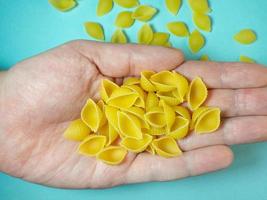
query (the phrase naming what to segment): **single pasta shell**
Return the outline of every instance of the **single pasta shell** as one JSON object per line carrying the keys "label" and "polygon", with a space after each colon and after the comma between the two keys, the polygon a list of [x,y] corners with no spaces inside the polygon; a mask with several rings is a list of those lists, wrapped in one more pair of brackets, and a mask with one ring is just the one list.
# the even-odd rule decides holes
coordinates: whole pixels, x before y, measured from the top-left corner
{"label": "single pasta shell", "polygon": [[173,95],[178,98],[183,102],[185,100],[185,96],[187,93],[189,88],[189,84],[186,78],[182,75],[174,71],[172,72],[175,77],[177,84],[176,83],[177,89],[173,91]]}
{"label": "single pasta shell", "polygon": [[195,132],[198,134],[210,133],[215,131],[219,128],[220,124],[220,112],[221,112],[219,108],[209,108],[208,110],[203,113],[202,114],[198,119],[195,125]]}
{"label": "single pasta shell", "polygon": [[114,91],[119,88],[119,86],[113,82],[107,79],[103,79],[101,83],[100,91],[100,95],[103,101],[106,102],[107,102],[107,101],[113,92]]}
{"label": "single pasta shell", "polygon": [[121,163],[123,161],[127,154],[127,150],[122,147],[118,146],[107,146],[109,147],[105,147],[102,151],[98,153],[97,158],[99,160],[100,160],[105,163],[111,165],[117,165]]}
{"label": "single pasta shell", "polygon": [[208,0],[188,0],[190,6],[193,11],[205,14],[206,13],[211,12],[211,9],[209,7]]}
{"label": "single pasta shell", "polygon": [[210,60],[208,55],[205,54],[201,56],[200,59],[202,61],[209,61]]}
{"label": "single pasta shell", "polygon": [[182,103],[182,100],[173,95],[173,93],[174,89],[173,91],[165,92],[157,92],[156,95],[161,99],[159,100],[163,100],[168,104],[172,106],[178,105],[178,104]]}
{"label": "single pasta shell", "polygon": [[162,106],[165,117],[166,125],[167,130],[169,131],[171,128],[175,120],[175,113],[172,107],[167,104],[164,100],[160,100],[160,105]]}
{"label": "single pasta shell", "polygon": [[171,33],[179,37],[186,37],[190,34],[189,33],[188,29],[185,23],[180,21],[174,21],[176,22],[171,22],[167,24],[167,28],[169,31]]}
{"label": "single pasta shell", "polygon": [[159,105],[159,100],[157,96],[154,92],[148,92],[146,100],[146,108],[145,106],[146,111],[147,111],[151,110],[149,109],[155,107]]}
{"label": "single pasta shell", "polygon": [[174,121],[173,125],[169,131],[167,135],[173,137],[175,139],[181,139],[185,137],[188,133],[189,127],[189,120],[180,116],[177,116]]}
{"label": "single pasta shell", "polygon": [[99,17],[103,16],[107,14],[112,10],[113,6],[113,0],[98,0],[97,11],[97,16]]}
{"label": "single pasta shell", "polygon": [[138,6],[132,14],[132,18],[137,20],[145,22],[148,21],[153,18],[153,16],[157,13],[157,9],[153,7],[146,5],[141,5],[139,6]]}
{"label": "single pasta shell", "polygon": [[140,84],[143,89],[148,92],[152,92],[157,90],[156,89],[154,85],[149,81],[151,80],[149,80],[152,75],[156,73],[152,71],[142,71],[141,74]]}
{"label": "single pasta shell", "polygon": [[240,58],[240,62],[249,63],[255,63],[257,62],[253,59],[247,56],[241,55]]}
{"label": "single pasta shell", "polygon": [[124,138],[120,143],[120,145],[129,151],[137,153],[142,152],[145,150],[152,141],[153,137],[151,135],[145,134],[144,133],[143,139],[139,140],[131,138]]}
{"label": "single pasta shell", "polygon": [[48,0],[48,1],[52,6],[58,10],[63,12],[68,11],[75,7],[77,4],[75,0]]}
{"label": "single pasta shell", "polygon": [[86,125],[90,127],[90,129],[94,131],[94,132],[98,132],[97,131],[100,126],[103,116],[103,114],[101,110],[97,104],[91,99],[88,99],[86,103],[81,112],[81,118]]}
{"label": "single pasta shell", "polygon": [[197,53],[205,44],[205,40],[204,36],[198,31],[196,30],[192,32],[189,37],[189,45],[190,49],[193,53]]}
{"label": "single pasta shell", "polygon": [[148,24],[144,24],[140,29],[138,32],[138,43],[143,44],[148,44],[152,41],[153,37],[153,31],[150,25]]}
{"label": "single pasta shell", "polygon": [[207,88],[205,84],[200,77],[197,77],[193,79],[189,87],[189,90],[187,98],[188,102],[188,105],[191,110],[195,110],[201,106],[203,104],[207,97],[208,93]]}
{"label": "single pasta shell", "polygon": [[130,77],[126,79],[124,79],[123,84],[124,85],[139,85],[140,83],[140,79],[135,77]]}
{"label": "single pasta shell", "polygon": [[130,89],[124,88],[121,87],[121,88],[116,89],[111,95],[109,99],[107,100],[107,104],[114,107],[121,108],[128,108],[134,105],[135,102],[138,97],[138,94],[131,91]]}
{"label": "single pasta shell", "polygon": [[181,6],[182,2],[181,0],[165,0],[165,4],[167,9],[168,9],[168,11],[174,15],[176,15],[178,12]]}
{"label": "single pasta shell", "polygon": [[130,114],[123,112],[119,112],[118,115],[119,128],[122,135],[123,135],[130,138],[138,139],[142,139],[143,137],[141,129],[141,125],[140,120],[136,117]]}
{"label": "single pasta shell", "polygon": [[102,135],[97,135],[94,134],[90,135],[81,142],[78,148],[78,152],[83,155],[90,156],[94,156],[100,152],[104,147],[106,143],[106,137]]}
{"label": "single pasta shell", "polygon": [[196,26],[200,29],[204,31],[210,32],[211,30],[211,20],[209,16],[205,14],[195,12],[193,15],[193,20]]}
{"label": "single pasta shell", "polygon": [[128,42],[128,40],[126,34],[122,31],[124,30],[118,29],[113,33],[111,40],[112,43],[124,44]]}
{"label": "single pasta shell", "polygon": [[181,106],[174,106],[173,108],[176,113],[180,116],[188,120],[189,121],[191,121],[191,118],[189,110],[185,107]]}
{"label": "single pasta shell", "polygon": [[162,71],[155,74],[150,77],[150,81],[154,84],[157,90],[158,91],[163,92],[167,92],[175,89],[178,83],[176,78],[173,74],[172,72],[168,71]]}
{"label": "single pasta shell", "polygon": [[190,130],[193,130],[195,128],[195,124],[198,119],[203,113],[209,109],[209,107],[205,106],[201,106],[203,107],[200,107],[194,111],[192,115],[192,119],[190,123]]}
{"label": "single pasta shell", "polygon": [[110,124],[114,127],[117,132],[119,132],[119,128],[118,115],[119,109],[116,108],[111,106],[105,105],[105,114],[107,119],[109,123]]}
{"label": "single pasta shell", "polygon": [[127,88],[131,90],[137,94],[138,94],[138,98],[135,103],[134,105],[138,107],[145,108],[145,94],[144,90],[140,87],[136,85],[124,85],[121,87],[123,87]]}
{"label": "single pasta shell", "polygon": [[89,127],[80,119],[76,119],[70,123],[68,127],[64,132],[64,134],[63,134],[66,139],[76,141],[81,141],[87,137],[90,133],[91,131]]}
{"label": "single pasta shell", "polygon": [[169,34],[167,33],[161,32],[157,32],[153,34],[153,38],[151,42],[150,43],[150,44],[155,45],[164,45],[168,42],[169,38]]}
{"label": "single pasta shell", "polygon": [[148,123],[145,120],[144,115],[145,113],[143,109],[138,107],[131,107],[126,109],[121,109],[125,112],[133,115],[139,118],[141,124],[141,128],[150,128]]}
{"label": "single pasta shell", "polygon": [[158,155],[168,158],[178,156],[182,154],[182,152],[178,146],[178,145],[175,140],[171,137],[170,136],[166,136],[158,139],[154,139],[152,142],[152,147],[154,148]]}
{"label": "single pasta shell", "polygon": [[94,22],[85,22],[84,25],[86,31],[88,35],[95,39],[99,40],[103,40],[105,39],[104,32],[102,25],[98,23]]}
{"label": "single pasta shell", "polygon": [[235,35],[234,38],[236,41],[242,44],[243,44],[247,45],[252,43],[256,41],[257,37],[254,31],[250,29],[245,29],[243,30],[242,30]]}
{"label": "single pasta shell", "polygon": [[137,0],[114,0],[115,3],[122,7],[127,8],[131,8],[135,7],[139,5],[139,1]]}
{"label": "single pasta shell", "polygon": [[151,108],[145,115],[145,119],[148,123],[150,125],[153,127],[158,128],[163,128],[166,124],[165,116],[163,112],[163,109],[160,107],[153,107],[155,108]]}
{"label": "single pasta shell", "polygon": [[127,11],[123,11],[121,12],[117,15],[117,16],[115,20],[115,25],[120,28],[128,28],[132,26],[135,20],[131,17],[132,13],[133,12]]}

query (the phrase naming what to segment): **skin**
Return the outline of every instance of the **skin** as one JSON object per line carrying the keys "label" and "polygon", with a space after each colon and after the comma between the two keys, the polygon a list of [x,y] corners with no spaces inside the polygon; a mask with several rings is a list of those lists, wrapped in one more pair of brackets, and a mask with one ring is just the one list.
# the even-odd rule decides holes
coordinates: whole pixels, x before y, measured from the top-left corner
{"label": "skin", "polygon": [[[68,43],[16,64],[8,71],[0,74],[0,114],[1,118],[0,123],[0,171],[33,182],[54,187],[73,188],[99,188],[110,187],[122,184],[152,181],[167,181],[201,174],[221,169],[230,165],[233,159],[233,154],[227,145],[265,141],[267,137],[267,69],[257,64],[225,63],[185,61],[181,52],[175,49],[170,48],[136,45],[118,45],[85,41],[78,40]],[[77,143],[65,140],[62,135],[70,121],[79,118],[80,111],[88,98],[98,99],[99,85],[103,78],[109,78],[119,82],[125,77],[138,75],[144,69],[157,71],[174,69],[191,79],[197,75],[203,78],[209,87],[210,96],[205,105],[216,106],[222,108],[223,125],[215,134],[197,135],[193,133],[186,139],[179,141],[181,148],[186,151],[182,156],[168,159],[146,153],[136,154],[128,154],[123,164],[114,167],[102,163],[92,158],[79,155],[76,151]]]}

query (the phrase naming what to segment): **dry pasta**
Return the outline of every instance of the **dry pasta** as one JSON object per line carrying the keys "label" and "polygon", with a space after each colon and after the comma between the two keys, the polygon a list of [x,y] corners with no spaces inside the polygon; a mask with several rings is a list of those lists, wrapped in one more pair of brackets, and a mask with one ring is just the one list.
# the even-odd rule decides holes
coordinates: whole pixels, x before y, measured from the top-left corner
{"label": "dry pasta", "polygon": [[204,46],[205,42],[204,36],[198,31],[196,30],[192,32],[189,37],[189,46],[192,52],[195,53],[196,53]]}
{"label": "dry pasta", "polygon": [[102,25],[98,23],[94,22],[85,22],[84,25],[86,31],[88,35],[98,40],[103,40],[105,39],[104,32]]}
{"label": "dry pasta", "polygon": [[188,28],[187,27],[185,23],[183,22],[177,21],[175,22],[171,22],[167,24],[167,29],[168,29],[170,33],[174,34],[175,36],[184,37],[188,36],[189,34]]}
{"label": "dry pasta", "polygon": [[106,15],[107,14],[112,10],[113,6],[113,0],[100,0],[98,1],[97,10],[97,16],[101,17],[102,16]]}
{"label": "dry pasta", "polygon": [[165,4],[167,9],[168,9],[168,11],[174,15],[176,15],[178,12],[181,6],[182,0],[165,0]]}
{"label": "dry pasta", "polygon": [[138,32],[138,43],[143,44],[149,44],[153,39],[153,31],[150,25],[148,24],[144,24],[140,29]]}
{"label": "dry pasta", "polygon": [[136,8],[132,14],[132,18],[137,20],[145,22],[150,20],[157,12],[157,9],[153,7],[146,5],[140,5],[140,6]]}
{"label": "dry pasta", "polygon": [[111,165],[116,165],[122,163],[128,152],[139,153],[146,151],[153,155],[163,156],[167,158],[181,155],[182,153],[178,145],[177,140],[184,139],[192,130],[197,134],[210,133],[216,131],[220,125],[220,108],[203,106],[208,94],[207,87],[200,77],[196,77],[190,82],[182,75],[174,71],[163,71],[159,72],[147,71],[141,71],[141,77],[130,77],[124,80],[122,85],[120,86],[107,79],[102,80],[100,87],[100,95],[101,99],[96,103],[92,99],[88,99],[81,112],[81,119],[77,119],[71,122],[64,133],[64,138],[79,142],[78,153],[87,156],[93,156],[105,163]]}
{"label": "dry pasta", "polygon": [[210,32],[211,30],[211,20],[209,16],[205,14],[195,12],[193,15],[193,20],[196,26],[200,29],[204,31]]}
{"label": "dry pasta", "polygon": [[127,11],[123,11],[121,12],[117,15],[117,16],[115,20],[115,25],[120,28],[128,28],[132,26],[135,20],[131,17],[132,13],[133,12]]}
{"label": "dry pasta", "polygon": [[123,31],[124,30],[118,29],[113,33],[111,40],[112,43],[116,43],[123,44],[127,43],[128,41],[127,37]]}
{"label": "dry pasta", "polygon": [[251,63],[255,63],[257,62],[253,59],[247,56],[241,55],[239,59],[240,59],[240,62]]}
{"label": "dry pasta", "polygon": [[234,38],[236,41],[242,44],[243,44],[247,45],[252,43],[256,41],[257,37],[254,31],[250,29],[245,29],[243,30],[242,30],[235,35]]}
{"label": "dry pasta", "polygon": [[135,7],[139,5],[139,1],[137,0],[114,0],[115,3],[122,7],[127,8],[131,8]]}
{"label": "dry pasta", "polygon": [[167,33],[161,32],[157,32],[153,34],[153,38],[151,42],[150,43],[150,44],[155,45],[164,45],[168,42],[169,38],[169,34]]}
{"label": "dry pasta", "polygon": [[212,10],[209,7],[208,0],[188,0],[189,4],[191,8],[194,12],[202,13],[204,14],[209,12]]}
{"label": "dry pasta", "polygon": [[69,10],[75,7],[77,3],[76,2],[75,0],[48,0],[51,5],[58,10],[64,12]]}

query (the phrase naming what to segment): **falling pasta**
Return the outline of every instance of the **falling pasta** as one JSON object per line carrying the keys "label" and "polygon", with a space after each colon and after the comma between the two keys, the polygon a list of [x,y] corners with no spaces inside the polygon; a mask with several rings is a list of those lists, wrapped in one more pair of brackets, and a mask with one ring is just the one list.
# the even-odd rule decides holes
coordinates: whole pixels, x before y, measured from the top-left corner
{"label": "falling pasta", "polygon": [[72,121],[64,132],[64,137],[69,140],[79,142],[78,153],[84,156],[94,157],[98,160],[110,165],[117,165],[123,162],[128,152],[137,153],[147,152],[148,153],[168,158],[182,155],[182,151],[176,141],[187,137],[191,130],[198,134],[205,134],[214,132],[220,127],[220,108],[204,106],[203,105],[208,95],[208,91],[204,82],[200,77],[196,77],[190,82],[182,75],[174,71],[163,71],[159,72],[147,71],[141,71],[141,77],[130,77],[124,80],[121,86],[107,79],[102,80],[100,88],[100,95],[101,99],[97,102],[91,99],[88,99],[81,111],[81,118]]}

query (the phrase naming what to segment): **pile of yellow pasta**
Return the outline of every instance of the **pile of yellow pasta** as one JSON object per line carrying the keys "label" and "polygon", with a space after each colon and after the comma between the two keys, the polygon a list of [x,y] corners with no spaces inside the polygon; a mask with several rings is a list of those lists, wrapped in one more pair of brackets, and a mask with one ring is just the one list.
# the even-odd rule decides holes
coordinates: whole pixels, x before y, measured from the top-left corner
{"label": "pile of yellow pasta", "polygon": [[81,112],[81,118],[71,122],[69,126],[64,133],[65,138],[80,142],[78,152],[86,156],[93,156],[107,164],[116,165],[123,161],[128,152],[140,153],[146,151],[150,153],[165,157],[181,156],[182,152],[177,143],[177,140],[184,138],[193,130],[197,134],[211,133],[218,129],[220,122],[220,109],[215,107],[202,106],[208,95],[208,91],[206,86],[200,77],[197,77],[190,82],[182,75],[174,71],[163,71],[156,73],[152,71],[143,71],[140,78],[132,77],[125,79],[122,85],[120,86],[109,80],[103,79],[100,90],[101,99],[98,102],[88,99]]}

